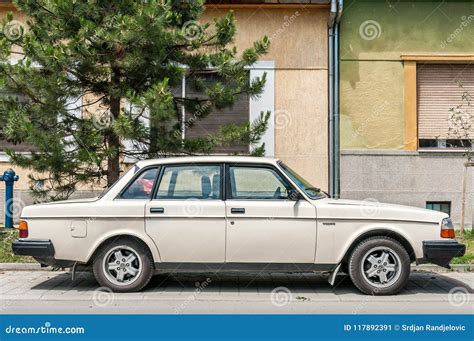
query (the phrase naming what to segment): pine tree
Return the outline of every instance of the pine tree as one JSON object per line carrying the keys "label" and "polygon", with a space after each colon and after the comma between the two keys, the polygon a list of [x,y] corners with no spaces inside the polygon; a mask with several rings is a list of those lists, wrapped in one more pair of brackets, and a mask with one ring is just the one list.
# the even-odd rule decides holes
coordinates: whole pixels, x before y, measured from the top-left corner
{"label": "pine tree", "polygon": [[[181,138],[181,125],[191,125],[215,111],[232,106],[241,94],[257,97],[263,90],[265,77],[250,81],[247,68],[268,50],[269,40],[265,36],[240,54],[232,44],[236,31],[233,12],[204,25],[198,21],[204,11],[204,0],[93,0],[85,1],[63,0],[18,0],[15,5],[29,17],[26,27],[21,26],[10,13],[0,26],[0,104],[0,119],[2,123],[2,137],[13,143],[22,143],[33,146],[31,154],[27,155],[8,150],[12,163],[31,170],[30,178],[34,195],[40,198],[60,199],[69,197],[81,184],[112,184],[119,178],[124,157],[133,157],[139,159],[188,154],[212,153],[217,146],[243,143],[252,146],[251,154],[263,155],[264,147],[260,140],[267,127],[269,113],[262,113],[260,119],[242,126],[232,125],[223,127],[215,134],[197,138]],[[175,90],[180,86],[183,75],[202,95],[193,98],[183,97]],[[202,70],[213,70],[217,76],[213,82],[206,81]],[[193,119],[182,122],[181,113],[183,106]],[[11,56],[18,56],[18,63],[7,62]]]}

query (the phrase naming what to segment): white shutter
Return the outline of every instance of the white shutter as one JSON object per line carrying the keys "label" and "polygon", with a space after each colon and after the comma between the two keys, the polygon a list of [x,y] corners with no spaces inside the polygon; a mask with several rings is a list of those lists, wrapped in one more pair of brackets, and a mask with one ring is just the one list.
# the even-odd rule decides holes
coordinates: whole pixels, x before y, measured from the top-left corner
{"label": "white shutter", "polygon": [[[464,91],[468,91],[474,97],[474,64],[417,64],[417,85],[418,107],[418,135],[419,139],[452,139],[456,137],[449,136],[449,125],[450,109],[462,103],[462,98]],[[471,118],[474,114],[471,107],[470,109]],[[464,87],[458,86],[460,81]],[[468,109],[465,104],[465,109]]]}

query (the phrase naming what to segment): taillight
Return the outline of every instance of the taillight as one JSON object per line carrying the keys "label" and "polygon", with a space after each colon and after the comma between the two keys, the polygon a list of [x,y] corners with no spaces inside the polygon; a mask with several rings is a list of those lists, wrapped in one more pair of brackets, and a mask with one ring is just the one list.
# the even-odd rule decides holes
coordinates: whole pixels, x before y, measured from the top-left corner
{"label": "taillight", "polygon": [[26,221],[22,220],[19,223],[19,238],[27,238],[28,236],[28,223]]}
{"label": "taillight", "polygon": [[441,238],[445,238],[454,239],[455,237],[455,233],[453,224],[451,218],[444,218],[442,222],[441,229]]}

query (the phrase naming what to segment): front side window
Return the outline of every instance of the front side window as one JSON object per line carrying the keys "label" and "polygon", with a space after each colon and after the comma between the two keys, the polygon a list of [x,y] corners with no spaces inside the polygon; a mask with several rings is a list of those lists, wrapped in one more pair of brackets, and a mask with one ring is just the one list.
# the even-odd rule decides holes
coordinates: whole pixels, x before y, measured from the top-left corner
{"label": "front side window", "polygon": [[281,167],[289,178],[302,190],[313,200],[319,199],[327,197],[320,189],[310,184],[310,183],[297,173],[282,162],[279,162],[280,167]]}
{"label": "front side window", "polygon": [[291,188],[287,182],[274,170],[270,168],[258,167],[249,167],[229,166],[229,173],[230,189],[229,198],[234,199],[258,199],[256,200],[280,199],[284,200],[288,199],[288,192]]}
{"label": "front side window", "polygon": [[120,196],[123,199],[149,199],[151,196],[156,178],[157,172],[157,168],[151,168],[142,172],[127,188]]}
{"label": "front side window", "polygon": [[155,199],[205,199],[209,200],[221,198],[221,169],[220,165],[184,165],[180,166],[166,166],[163,172]]}

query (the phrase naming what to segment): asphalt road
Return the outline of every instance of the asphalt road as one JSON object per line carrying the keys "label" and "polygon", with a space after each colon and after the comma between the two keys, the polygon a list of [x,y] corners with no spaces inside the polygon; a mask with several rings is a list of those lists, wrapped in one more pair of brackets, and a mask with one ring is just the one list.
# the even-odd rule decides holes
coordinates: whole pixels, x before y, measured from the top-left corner
{"label": "asphalt road", "polygon": [[396,296],[374,297],[361,294],[352,284],[346,276],[338,276],[335,287],[331,287],[324,276],[317,274],[261,274],[257,275],[231,274],[184,275],[162,274],[155,276],[142,293],[115,294],[98,286],[91,274],[81,272],[76,280],[72,282],[70,273],[59,271],[2,271],[0,275],[0,313],[57,313],[62,314],[85,313],[161,313],[181,314],[208,313],[275,313],[279,314],[296,313],[304,314],[333,313],[358,314],[366,313],[409,314],[421,313],[444,314],[474,313],[473,295],[474,273],[463,273],[449,272],[443,273],[413,272],[405,290]]}

